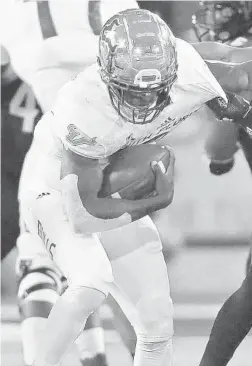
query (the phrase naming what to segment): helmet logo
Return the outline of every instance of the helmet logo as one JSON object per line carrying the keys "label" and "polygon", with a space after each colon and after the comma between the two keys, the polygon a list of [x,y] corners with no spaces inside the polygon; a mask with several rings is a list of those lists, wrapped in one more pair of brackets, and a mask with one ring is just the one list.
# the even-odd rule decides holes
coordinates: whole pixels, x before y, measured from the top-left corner
{"label": "helmet logo", "polygon": [[119,25],[119,20],[116,18],[109,23],[104,26],[103,35],[105,36],[101,39],[106,42],[111,52],[113,52],[115,49],[117,45],[116,42],[116,29]]}

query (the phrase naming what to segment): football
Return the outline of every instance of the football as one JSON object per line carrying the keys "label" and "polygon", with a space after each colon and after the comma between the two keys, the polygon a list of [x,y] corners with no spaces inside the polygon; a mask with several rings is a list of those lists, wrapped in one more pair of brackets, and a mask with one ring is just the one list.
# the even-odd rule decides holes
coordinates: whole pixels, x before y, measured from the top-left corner
{"label": "football", "polygon": [[144,144],[130,147],[120,150],[111,156],[110,164],[104,169],[104,176],[102,186],[98,197],[109,197],[109,196],[131,200],[141,199],[154,193],[155,189],[155,175],[151,167],[151,161],[163,162],[164,163],[160,166],[166,169],[168,168],[170,159],[169,160],[170,155],[167,149],[157,145],[151,144]]}

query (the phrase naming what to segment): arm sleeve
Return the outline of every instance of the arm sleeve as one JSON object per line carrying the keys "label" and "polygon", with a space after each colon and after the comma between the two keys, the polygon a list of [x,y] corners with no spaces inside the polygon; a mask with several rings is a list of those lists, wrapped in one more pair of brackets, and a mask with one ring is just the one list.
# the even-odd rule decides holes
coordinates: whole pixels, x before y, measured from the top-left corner
{"label": "arm sleeve", "polygon": [[211,60],[228,62],[235,63],[240,63],[250,61],[252,57],[252,47],[240,48],[242,47],[236,47],[216,42],[198,42],[193,44],[193,46],[202,57],[205,60]]}

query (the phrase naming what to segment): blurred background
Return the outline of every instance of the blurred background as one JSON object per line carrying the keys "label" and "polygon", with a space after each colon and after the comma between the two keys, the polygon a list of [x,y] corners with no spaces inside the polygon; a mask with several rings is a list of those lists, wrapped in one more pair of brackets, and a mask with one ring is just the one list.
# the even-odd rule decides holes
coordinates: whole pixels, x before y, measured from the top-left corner
{"label": "blurred background", "polygon": [[[235,155],[233,168],[221,176],[210,174],[209,161],[205,151],[205,145],[214,130],[220,137],[222,132],[215,131],[216,126],[211,125],[207,119],[207,112],[203,110],[187,120],[167,138],[167,142],[174,148],[176,155],[176,184],[174,201],[165,217],[160,218],[160,226],[165,219],[166,231],[163,235],[163,243],[175,306],[175,366],[196,365],[202,354],[215,316],[222,303],[240,284],[243,279],[251,232],[252,192],[252,180],[251,171],[242,149],[237,141],[238,150]],[[18,79],[11,67],[11,59],[3,47],[1,56],[2,82],[1,86],[2,146],[2,264],[1,268],[2,302],[2,366],[22,366],[18,310],[15,297],[17,288],[15,276],[15,260],[17,255],[15,243],[19,231],[18,224],[17,185],[23,158],[31,141],[33,129],[40,115],[40,111],[30,87]],[[248,2],[139,1],[139,6],[158,13],[171,27],[176,35],[190,42],[207,41],[213,40],[241,47],[252,46],[252,3]],[[124,346],[112,326],[110,309],[105,305],[102,311],[106,334],[107,348],[111,366],[118,364],[119,359],[121,366],[130,364]],[[234,366],[251,366],[251,335],[242,343],[230,365]],[[234,148],[234,142],[228,133],[223,133],[223,149],[219,154],[223,156],[229,155]],[[1,13],[3,28],[8,23],[7,32],[10,26],[8,22],[9,6],[4,3]],[[13,88],[17,91],[12,100],[12,108],[10,108],[10,97],[13,93]],[[104,1],[106,7],[113,7],[113,1]],[[125,363],[118,357],[125,353]],[[13,110],[13,106],[18,105],[22,110]],[[87,42],[86,53],[89,47]]]}

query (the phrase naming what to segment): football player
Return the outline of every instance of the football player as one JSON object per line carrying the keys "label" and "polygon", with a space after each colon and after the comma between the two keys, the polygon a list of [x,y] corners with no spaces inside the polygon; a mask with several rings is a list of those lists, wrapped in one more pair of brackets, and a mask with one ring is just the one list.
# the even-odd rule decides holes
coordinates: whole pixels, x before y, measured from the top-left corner
{"label": "football player", "polygon": [[[250,254],[247,261],[246,272],[246,276],[240,287],[226,300],[218,313],[213,325],[207,345],[199,366],[226,366],[233,356],[235,351],[251,329],[252,325],[252,267],[251,258],[252,240],[251,245]],[[231,130],[229,125],[227,132],[224,128],[221,132],[216,128],[206,145],[207,152],[210,159],[210,167],[213,174],[221,175],[231,170],[234,164],[234,155],[238,148],[238,143],[243,150],[251,171],[252,171],[252,140],[248,133],[242,128],[236,128],[236,125],[231,126]]]}
{"label": "football player", "polygon": [[[233,356],[239,345],[249,332],[252,326],[252,276],[251,253],[252,246],[251,244],[250,253],[247,260],[246,271],[246,276],[240,287],[226,300],[218,313],[213,325],[209,339],[201,361],[199,366],[226,366]],[[210,169],[213,174],[220,175],[227,173],[232,169],[235,161],[235,152],[241,147],[244,153],[251,171],[252,171],[252,141],[250,135],[242,128],[234,124],[223,125],[221,130],[216,126],[212,132],[212,134],[207,141],[206,146],[207,153],[210,159]]]}
{"label": "football player", "polygon": [[[14,238],[18,236],[17,217],[18,212],[16,203],[17,185],[24,156],[31,142],[31,138],[34,127],[41,113],[40,106],[45,113],[54,101],[58,89],[74,75],[96,61],[98,35],[102,25],[110,16],[123,9],[137,7],[137,3],[133,0],[118,2],[106,0],[100,1],[72,1],[63,5],[56,1],[19,1],[4,1],[1,22],[2,30],[1,34],[2,42],[6,47],[11,57],[12,65],[18,75],[26,84],[15,77],[15,82],[8,84],[2,93],[4,104],[2,109],[3,133],[3,144],[2,185],[4,214],[2,218],[3,227],[2,236],[2,257],[14,246]],[[21,233],[18,238],[17,243],[19,253],[16,269],[18,277],[18,300],[21,319],[21,324],[24,360],[26,365],[31,365],[35,351],[38,346],[38,335],[57,297],[65,289],[64,280],[60,271],[36,238],[31,235],[23,223],[21,206],[20,224]],[[98,364],[106,365],[103,333],[99,320],[98,314],[92,314],[77,342],[82,365]],[[14,145],[17,149],[17,153],[8,150]],[[15,139],[15,144],[10,143],[11,138]],[[11,198],[14,205],[8,205]],[[39,106],[35,103],[37,98]]]}
{"label": "football player", "polygon": [[[225,366],[229,363],[239,345],[249,332],[252,326],[252,279],[251,250],[247,260],[246,269],[246,276],[239,289],[232,294],[224,303],[217,315],[212,328],[209,340],[199,366]],[[237,93],[250,101],[252,100],[252,89],[251,85],[252,77],[252,68],[251,62],[245,62],[250,60],[252,54],[251,47],[244,49],[234,48],[219,43],[215,45],[214,50],[211,43],[203,43],[195,45],[202,54],[202,56],[212,61],[209,65],[213,72],[218,73],[222,85],[226,90]],[[206,151],[209,158],[209,167],[212,174],[221,175],[230,171],[234,165],[235,161],[235,153],[241,147],[243,151],[251,171],[252,171],[252,148],[251,133],[252,117],[248,116],[244,121],[240,121],[243,127],[237,124],[227,122],[220,124],[214,124],[211,133],[208,137],[206,143]],[[219,34],[223,38],[222,41],[231,40],[236,35],[243,35],[245,31],[251,27],[251,4],[248,2],[224,2],[219,5],[217,2],[208,2],[210,6],[213,10],[230,15],[230,20],[222,27],[214,22],[206,26],[202,34],[202,24],[206,23],[201,21],[201,25],[195,23],[198,35],[200,33],[207,37],[212,26],[217,25],[212,33],[212,40],[220,40]],[[223,60],[221,65],[214,60]],[[231,11],[226,11],[227,7],[231,8]],[[235,63],[243,63],[234,67]],[[213,16],[213,19],[222,19],[222,17],[217,18]],[[227,64],[231,61],[233,65]],[[246,127],[244,130],[245,120],[246,122]],[[235,11],[239,7],[239,12]]]}
{"label": "football player", "polygon": [[[226,300],[218,313],[212,328],[209,340],[199,366],[226,366],[233,356],[239,345],[249,332],[252,326],[252,275],[251,250],[247,261],[246,272],[246,276],[240,287]],[[221,126],[216,125],[206,142],[206,150],[210,160],[210,170],[213,174],[220,175],[229,172],[232,168],[234,164],[236,151],[241,147],[244,153],[251,171],[252,171],[252,144],[251,135],[252,119],[251,114],[239,123],[243,126],[227,122]],[[252,100],[252,68],[251,62],[245,62],[235,67],[229,67],[225,62],[222,66],[222,74],[221,81],[224,88],[229,91],[238,93],[250,101]],[[219,46],[217,55],[212,54],[210,58],[219,57],[226,61],[232,59],[231,48]],[[239,53],[234,54],[234,59],[241,61],[246,61],[244,56],[251,54],[251,48]],[[212,67],[217,67],[213,63]]]}
{"label": "football player", "polygon": [[[19,230],[18,225],[18,212],[17,199],[18,181],[21,169],[22,163],[31,141],[31,133],[33,129],[33,125],[41,116],[38,106],[30,88],[21,81],[14,72],[10,64],[9,54],[3,46],[1,46],[1,103],[2,137],[1,141],[2,151],[2,203],[3,207],[1,219],[2,219],[2,226],[1,259],[5,257],[14,245],[13,242],[18,235]],[[26,114],[22,113],[26,110],[26,106],[28,110]],[[21,107],[19,101],[23,102]],[[29,106],[26,104],[29,99]],[[12,204],[8,204],[11,200]],[[17,149],[18,153],[15,153]]]}
{"label": "football player", "polygon": [[[31,88],[17,77],[10,65],[8,56],[8,61],[2,68],[2,108],[1,113],[2,123],[2,204],[4,208],[2,215],[2,259],[6,256],[13,247],[13,243],[19,234],[18,204],[17,200],[18,190],[18,182],[21,171],[23,160],[31,142],[34,126],[42,115]],[[21,234],[18,239],[19,253],[16,269],[18,280],[18,303],[20,315],[23,352],[25,365],[30,365],[34,357],[34,353],[38,346],[38,334],[43,327],[49,313],[57,297],[65,288],[66,282],[61,273],[50,259],[48,254],[36,239],[36,237],[32,237],[20,220]],[[98,314],[93,314],[89,319],[85,328],[76,342],[82,364],[87,365],[93,364],[106,365],[106,361],[103,334]],[[1,55],[9,55],[1,46]],[[15,145],[15,151],[12,150]]]}
{"label": "football player", "polygon": [[198,41],[216,41],[226,43],[233,43],[233,41],[237,44],[241,45],[246,44],[246,36],[250,34],[250,29],[252,25],[252,6],[250,1],[201,1],[193,11],[192,20],[192,30]]}
{"label": "football player", "polygon": [[[114,296],[129,318],[137,334],[135,365],[159,365],[172,363],[172,302],[170,298],[168,279],[158,234],[150,219],[146,215],[170,204],[173,193],[173,162],[166,173],[162,173],[157,165],[153,166],[156,176],[156,186],[157,196],[137,201],[98,198],[102,177],[102,169],[108,162],[109,156],[121,148],[160,139],[211,99],[215,101],[209,105],[221,117],[230,116],[234,101],[236,109],[241,109],[239,116],[243,118],[249,109],[245,101],[234,98],[229,101],[219,84],[202,59],[192,46],[174,37],[169,28],[159,17],[147,11],[134,9],[117,14],[106,23],[100,35],[98,66],[94,65],[80,74],[61,89],[54,107],[42,119],[36,129],[33,143],[26,164],[32,168],[30,179],[23,186],[22,198],[27,225],[33,234],[40,237],[68,280],[69,286],[51,311],[41,346],[34,365],[58,365],[68,346],[78,335],[90,313],[100,306],[109,292]],[[125,234],[128,223],[139,232],[139,242],[128,246],[108,245],[103,233],[107,230],[117,230],[113,233]],[[142,226],[149,233],[141,240]],[[156,268],[151,274],[149,268]],[[187,59],[193,60],[189,65]]]}

